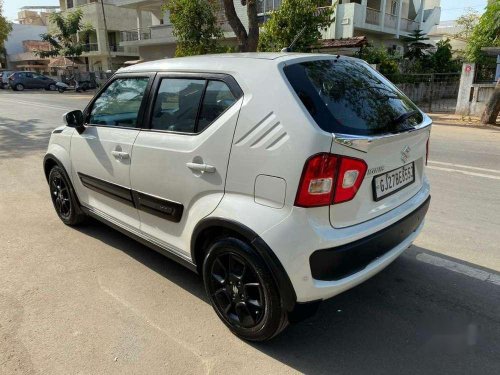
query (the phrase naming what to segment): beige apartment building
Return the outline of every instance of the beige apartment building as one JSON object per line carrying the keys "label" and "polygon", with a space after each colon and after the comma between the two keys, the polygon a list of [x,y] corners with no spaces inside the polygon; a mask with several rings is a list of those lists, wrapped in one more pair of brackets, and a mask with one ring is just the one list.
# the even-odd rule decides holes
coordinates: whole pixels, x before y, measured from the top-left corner
{"label": "beige apartment building", "polygon": [[[403,52],[402,36],[406,36],[416,29],[421,29],[426,34],[440,21],[440,0],[340,0],[336,12],[336,20],[323,34],[323,52],[333,52],[335,45],[339,44],[347,47],[359,45],[360,40],[394,49]],[[174,56],[176,43],[172,27],[169,21],[169,15],[161,12],[162,0],[116,0],[116,6],[136,12],[136,27],[121,30],[122,38],[121,47],[136,47],[142,60],[149,60]],[[258,2],[260,19],[263,23],[270,13],[281,5],[282,0],[262,0]],[[246,7],[241,5],[241,0],[234,0],[236,10],[243,23],[247,26]],[[235,37],[222,15],[221,23],[227,39],[231,42]],[[143,21],[145,11],[151,15],[151,25],[145,25]],[[335,1],[325,0],[325,6],[331,5]],[[342,39],[342,44],[334,42]]]}
{"label": "beige apartment building", "polygon": [[144,10],[139,17],[135,10],[116,6],[117,0],[59,0],[61,12],[73,11],[80,8],[83,12],[83,22],[91,24],[94,30],[84,39],[85,47],[85,51],[81,57],[85,60],[88,70],[95,71],[101,71],[114,70],[124,65],[129,61],[134,61],[139,59],[139,51],[137,46],[122,46],[121,31],[136,27],[138,23],[138,16],[142,26],[147,27],[151,25],[151,14]]}

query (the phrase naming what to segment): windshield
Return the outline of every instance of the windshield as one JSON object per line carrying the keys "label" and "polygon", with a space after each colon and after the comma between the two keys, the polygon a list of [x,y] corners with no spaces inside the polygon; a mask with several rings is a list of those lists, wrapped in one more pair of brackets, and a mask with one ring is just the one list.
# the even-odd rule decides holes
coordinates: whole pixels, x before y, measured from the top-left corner
{"label": "windshield", "polygon": [[416,106],[391,83],[379,73],[366,64],[352,59],[340,57],[336,59],[308,61],[291,65],[284,68],[285,75],[303,104],[319,126],[326,131],[334,133],[343,133],[357,135],[375,135],[403,131],[412,128],[423,121],[422,115]]}

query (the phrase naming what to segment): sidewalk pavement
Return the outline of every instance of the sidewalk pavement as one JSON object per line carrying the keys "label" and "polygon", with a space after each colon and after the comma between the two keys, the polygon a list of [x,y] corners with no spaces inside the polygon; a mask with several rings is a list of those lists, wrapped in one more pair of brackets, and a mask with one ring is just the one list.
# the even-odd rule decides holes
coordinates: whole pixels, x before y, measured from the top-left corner
{"label": "sidewalk pavement", "polygon": [[[459,115],[452,113],[427,113],[432,119],[434,124],[443,125],[449,125],[472,126],[477,126],[484,127],[485,125],[480,123],[480,116],[470,116],[466,115],[466,116]],[[500,123],[497,119],[497,126],[500,127]]]}

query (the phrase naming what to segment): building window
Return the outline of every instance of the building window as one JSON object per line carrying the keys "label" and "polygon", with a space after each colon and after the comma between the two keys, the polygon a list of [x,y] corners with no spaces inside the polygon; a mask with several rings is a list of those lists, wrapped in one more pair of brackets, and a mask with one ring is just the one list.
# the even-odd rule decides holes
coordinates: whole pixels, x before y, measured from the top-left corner
{"label": "building window", "polygon": [[74,7],[73,0],[66,0],[67,9],[73,8]]}
{"label": "building window", "polygon": [[397,0],[393,0],[391,3],[391,14],[393,15],[397,15],[398,8],[398,4]]}

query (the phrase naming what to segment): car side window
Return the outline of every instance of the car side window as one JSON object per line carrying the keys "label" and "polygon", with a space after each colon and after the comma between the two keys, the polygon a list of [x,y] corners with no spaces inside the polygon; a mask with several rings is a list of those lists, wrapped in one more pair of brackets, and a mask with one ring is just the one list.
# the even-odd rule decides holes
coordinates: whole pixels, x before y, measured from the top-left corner
{"label": "car side window", "polygon": [[209,81],[205,93],[198,123],[197,132],[201,132],[224,112],[236,102],[236,99],[227,85],[227,84],[221,81]]}
{"label": "car side window", "polygon": [[89,119],[89,123],[93,125],[99,125],[129,127],[133,128],[137,126],[139,112],[149,80],[149,77],[143,77],[135,78],[119,78],[113,81],[101,94],[94,102],[91,109]]}
{"label": "car side window", "polygon": [[178,132],[191,133],[195,133],[196,122],[199,106],[206,84],[206,80],[198,79],[164,78],[161,82],[155,101],[151,124],[151,128],[157,130],[165,130]]}

